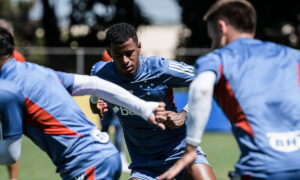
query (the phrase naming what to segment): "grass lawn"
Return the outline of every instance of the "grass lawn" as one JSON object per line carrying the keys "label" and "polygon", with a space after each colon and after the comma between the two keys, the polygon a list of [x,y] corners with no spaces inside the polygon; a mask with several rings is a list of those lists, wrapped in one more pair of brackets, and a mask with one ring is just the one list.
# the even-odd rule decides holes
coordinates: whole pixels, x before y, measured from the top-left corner
{"label": "grass lawn", "polygon": [[[237,146],[231,134],[223,133],[205,133],[202,145],[203,150],[207,153],[207,158],[210,162],[213,168],[218,180],[224,180],[228,179],[227,174],[229,170],[233,170],[233,165],[236,161],[239,155],[239,150],[238,152]],[[20,162],[19,180],[58,180],[60,179],[59,175],[55,171],[55,167],[45,153],[43,152],[28,139],[27,137],[23,136],[22,150]],[[0,180],[7,180],[8,176],[7,171],[5,166],[0,166]],[[129,176],[129,174],[123,173],[120,180],[127,179]]]}

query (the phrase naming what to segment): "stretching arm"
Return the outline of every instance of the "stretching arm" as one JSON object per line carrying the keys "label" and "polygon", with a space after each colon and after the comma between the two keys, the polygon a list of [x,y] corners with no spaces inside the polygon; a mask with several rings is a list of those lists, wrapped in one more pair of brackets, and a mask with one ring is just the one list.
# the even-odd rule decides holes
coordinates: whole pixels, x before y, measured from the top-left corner
{"label": "stretching arm", "polygon": [[123,88],[119,86],[108,81],[102,79],[95,76],[79,75],[76,74],[74,77],[74,83],[72,89],[72,95],[76,96],[94,94],[102,99],[114,104],[119,105],[128,109],[147,120],[148,120],[153,111],[160,104],[153,102],[147,102],[133,95],[129,92]]}
{"label": "stretching arm", "polygon": [[216,80],[216,76],[214,72],[210,71],[206,71],[198,75],[190,85],[188,102],[189,106],[188,120],[187,131],[187,143],[194,146],[198,146],[200,144],[202,136],[210,114],[213,94],[214,84]]}

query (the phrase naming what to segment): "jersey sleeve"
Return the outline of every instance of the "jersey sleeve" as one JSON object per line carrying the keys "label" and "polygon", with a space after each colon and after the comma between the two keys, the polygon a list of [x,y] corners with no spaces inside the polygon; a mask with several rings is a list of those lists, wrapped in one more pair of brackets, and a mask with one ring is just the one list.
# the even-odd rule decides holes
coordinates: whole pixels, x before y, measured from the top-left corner
{"label": "jersey sleeve", "polygon": [[180,87],[187,87],[192,81],[194,77],[194,67],[190,65],[188,65],[183,62],[179,62],[172,60],[167,60],[163,58],[157,62],[159,68],[161,68],[162,72],[163,72],[162,77],[164,80],[164,84],[169,85],[167,86],[173,88]]}
{"label": "jersey sleeve", "polygon": [[72,92],[72,88],[74,84],[74,74],[70,73],[68,73],[56,71],[56,73],[59,79],[62,84],[67,90],[70,94]]}
{"label": "jersey sleeve", "polygon": [[91,73],[91,75],[97,75],[97,72],[102,69],[105,64],[107,64],[107,62],[100,61],[98,62],[92,66]]}
{"label": "jersey sleeve", "polygon": [[207,71],[211,71],[215,73],[217,77],[216,82],[220,79],[222,67],[220,53],[219,55],[218,51],[214,51],[214,52],[209,53],[206,55],[199,57],[196,61],[195,66],[194,64],[195,70],[195,76],[196,76],[203,72]]}
{"label": "jersey sleeve", "polygon": [[[100,61],[98,62],[92,66],[91,73],[92,76],[97,76],[97,72],[106,64],[106,62]],[[96,93],[91,93],[90,97],[90,101],[92,104],[96,104],[99,99],[100,99],[99,97],[94,94]]]}
{"label": "jersey sleeve", "polygon": [[0,91],[1,98],[0,103],[0,139],[4,140],[9,139],[21,138],[23,132],[22,129],[23,116],[24,100],[23,96],[19,94],[17,94],[10,92],[4,91]]}

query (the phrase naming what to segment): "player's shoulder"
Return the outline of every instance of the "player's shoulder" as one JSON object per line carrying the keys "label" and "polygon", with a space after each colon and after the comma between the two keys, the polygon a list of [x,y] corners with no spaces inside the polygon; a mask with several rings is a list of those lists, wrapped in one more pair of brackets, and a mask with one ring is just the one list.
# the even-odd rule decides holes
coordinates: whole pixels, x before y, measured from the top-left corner
{"label": "player's shoulder", "polygon": [[3,79],[0,79],[0,85],[1,83],[0,89],[3,89],[12,91],[16,91],[20,90],[20,87],[15,83],[11,81]]}
{"label": "player's shoulder", "polygon": [[145,60],[144,64],[148,64],[146,66],[147,68],[152,70],[152,73],[158,73],[156,72],[165,73],[169,74],[172,71],[180,71],[183,69],[188,69],[192,71],[193,71],[194,67],[183,62],[181,62],[164,58],[164,57],[155,56],[151,56],[151,57],[144,58]]}
{"label": "player's shoulder", "polygon": [[140,60],[144,67],[149,68],[153,70],[161,70],[168,67],[169,63],[172,60],[169,60],[159,56],[155,56],[147,57],[140,56]]}
{"label": "player's shoulder", "polygon": [[21,89],[19,85],[15,83],[8,80],[0,79],[0,96],[3,97],[13,96],[14,98],[17,97],[21,98],[21,99],[23,98]]}
{"label": "player's shoulder", "polygon": [[91,73],[91,75],[95,75],[101,72],[110,71],[111,71],[113,65],[113,61],[106,62],[102,61],[100,61],[96,63],[92,66]]}

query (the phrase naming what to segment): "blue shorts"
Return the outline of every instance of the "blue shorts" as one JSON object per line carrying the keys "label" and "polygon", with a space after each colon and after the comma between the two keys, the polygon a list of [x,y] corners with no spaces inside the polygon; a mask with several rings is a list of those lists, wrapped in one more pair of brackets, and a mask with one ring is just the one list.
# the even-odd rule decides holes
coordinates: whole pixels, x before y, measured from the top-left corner
{"label": "blue shorts", "polygon": [[73,180],[81,180],[85,179],[92,180],[99,180],[97,179],[106,180],[119,180],[122,170],[122,165],[119,153],[116,153],[111,156],[107,158],[104,162],[95,165],[86,170],[82,173],[74,178]]}
{"label": "blue shorts", "polygon": [[[172,166],[176,161],[175,162],[168,164],[170,165],[156,167],[152,167],[146,168],[148,167],[142,168],[133,168],[130,176],[129,179],[132,178],[137,178],[145,180],[154,180],[159,176],[170,168],[172,167]],[[209,165],[209,164],[206,158],[206,155],[201,152],[198,149],[198,154],[196,159],[193,163],[193,164],[197,164],[200,163]],[[183,180],[185,175],[186,169],[185,169],[174,178],[177,180]]]}

